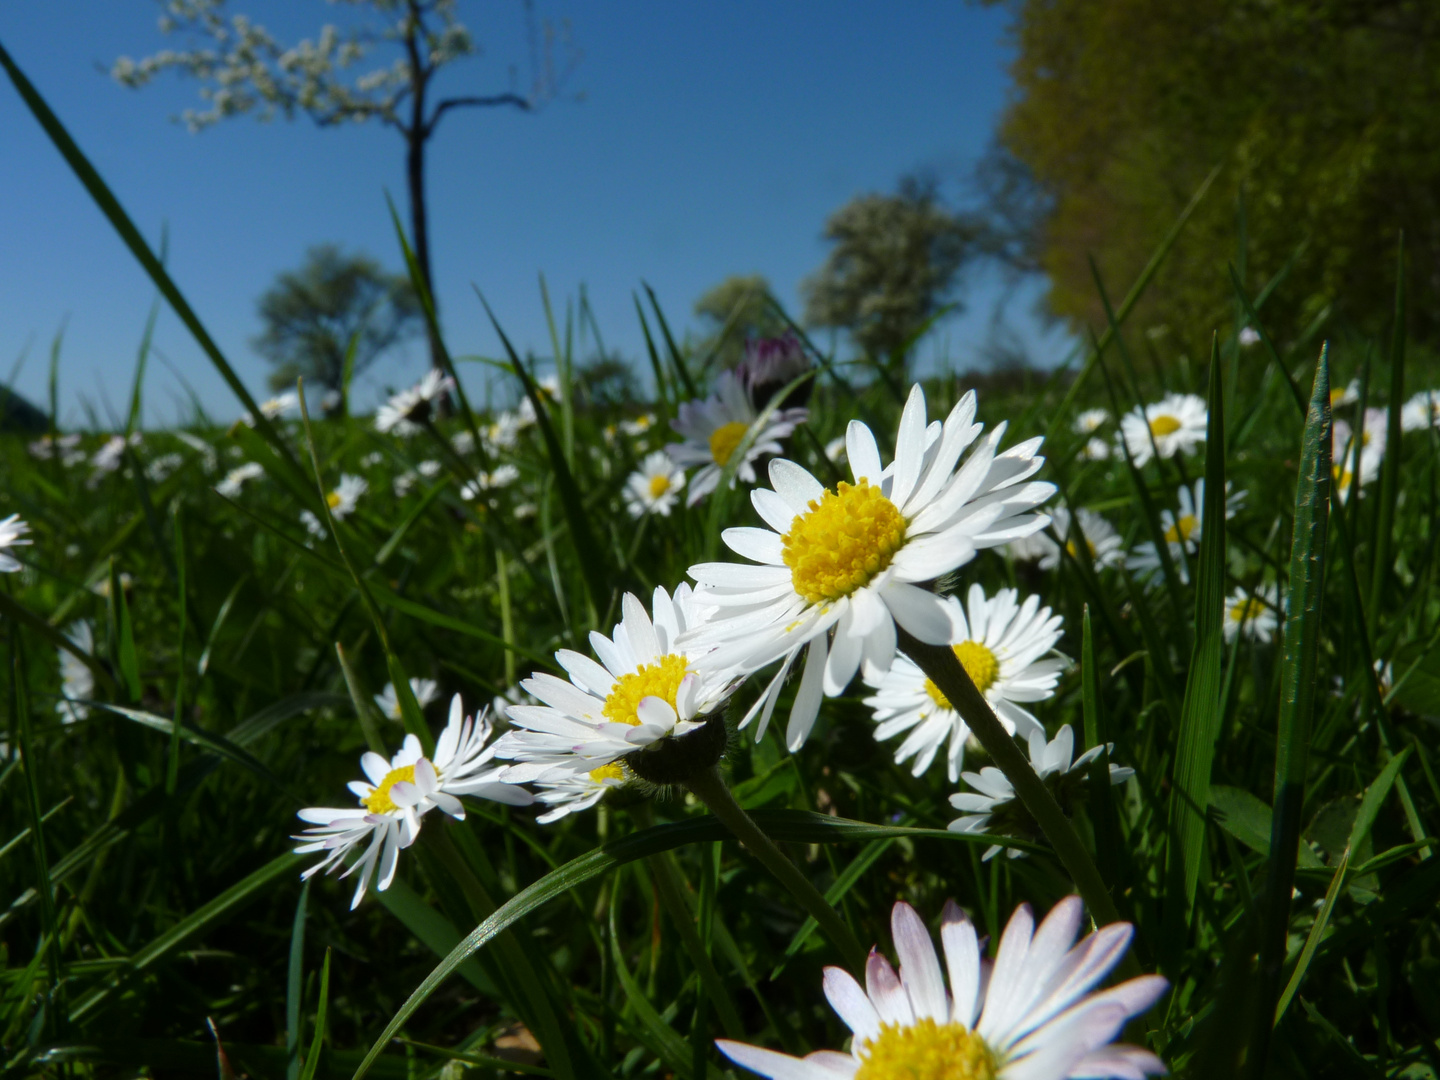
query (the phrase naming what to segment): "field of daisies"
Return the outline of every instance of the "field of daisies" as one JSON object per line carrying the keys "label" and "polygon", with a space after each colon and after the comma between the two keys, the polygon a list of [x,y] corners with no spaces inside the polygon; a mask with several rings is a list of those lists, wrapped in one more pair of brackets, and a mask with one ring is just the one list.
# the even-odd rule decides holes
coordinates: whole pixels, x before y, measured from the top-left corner
{"label": "field of daisies", "polygon": [[988,378],[842,360],[803,334],[747,341],[738,368],[678,343],[653,295],[642,306],[649,392],[641,401],[591,398],[563,316],[545,362],[505,352],[506,405],[482,408],[463,391],[479,365],[458,354],[367,416],[346,417],[304,385],[264,403],[250,395],[104,183],[51,116],[54,141],[241,400],[241,422],[142,430],[139,386],[125,427],[0,438],[0,645],[5,673],[0,738],[0,1066],[6,1076],[435,1077],[770,1077],[779,1080],[1047,1080],[1145,1076],[1440,1077],[1440,784],[1435,773],[1440,712],[1440,367],[1406,346],[1403,279],[1393,324],[1372,338],[1267,326],[1262,301],[1246,296],[1199,361],[1126,324],[1144,279],[1084,350],[1050,372]]}

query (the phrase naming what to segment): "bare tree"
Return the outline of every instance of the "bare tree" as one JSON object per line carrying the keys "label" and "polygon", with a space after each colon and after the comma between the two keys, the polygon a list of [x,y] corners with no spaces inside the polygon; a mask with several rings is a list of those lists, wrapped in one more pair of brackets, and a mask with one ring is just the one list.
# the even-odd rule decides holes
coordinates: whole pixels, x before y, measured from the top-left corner
{"label": "bare tree", "polygon": [[[246,15],[226,12],[225,0],[158,0],[164,12],[159,23],[163,34],[185,33],[205,45],[185,50],[164,50],[138,61],[123,56],[113,64],[111,75],[125,86],[142,87],[163,71],[174,70],[199,80],[204,109],[186,109],[179,117],[193,132],[247,112],[264,121],[303,113],[321,127],[374,120],[396,129],[405,141],[407,189],[414,251],[427,292],[435,299],[425,187],[426,147],[444,117],[453,110],[469,108],[510,108],[532,113],[556,98],[581,58],[564,23],[558,29],[547,22],[537,29],[531,0],[524,2],[530,33],[530,86],[524,93],[517,89],[513,67],[510,89],[494,94],[438,97],[434,83],[443,67],[481,51],[456,15],[456,0],[342,0],[352,7],[369,9],[369,18],[343,29],[327,23],[317,36],[286,46]],[[432,362],[439,366],[439,342],[431,335]],[[390,63],[380,63],[382,49],[395,54]],[[558,45],[565,57],[558,67],[554,57]]]}

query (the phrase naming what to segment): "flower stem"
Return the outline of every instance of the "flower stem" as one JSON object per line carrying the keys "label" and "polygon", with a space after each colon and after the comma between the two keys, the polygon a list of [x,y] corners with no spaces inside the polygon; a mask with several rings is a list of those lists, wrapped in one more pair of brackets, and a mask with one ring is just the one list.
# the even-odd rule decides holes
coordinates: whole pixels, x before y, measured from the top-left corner
{"label": "flower stem", "polygon": [[1051,794],[965,670],[951,647],[923,643],[897,626],[899,648],[909,655],[946,697],[1012,785],[1019,799],[1038,823],[1076,885],[1098,925],[1122,921],[1107,886],[1067,816]]}
{"label": "flower stem", "polygon": [[863,975],[866,954],[847,924],[796,866],[755,823],[734,798],[714,766],[687,779],[686,785],[729,830],[770,872],[815,920],[856,976]]}

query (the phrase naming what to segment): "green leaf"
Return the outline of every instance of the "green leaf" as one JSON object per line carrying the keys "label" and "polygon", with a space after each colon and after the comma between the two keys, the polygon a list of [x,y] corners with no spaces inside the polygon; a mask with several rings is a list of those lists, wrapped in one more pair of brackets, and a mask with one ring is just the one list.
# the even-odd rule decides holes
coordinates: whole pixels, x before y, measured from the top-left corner
{"label": "green leaf", "polygon": [[1212,336],[1209,385],[1203,517],[1203,526],[1195,582],[1195,637],[1181,710],[1172,780],[1167,849],[1167,876],[1172,884],[1166,907],[1166,942],[1172,949],[1171,960],[1176,961],[1194,902],[1204,850],[1211,771],[1222,720],[1221,682],[1222,622],[1225,593],[1226,498],[1224,421],[1218,343]]}
{"label": "green leaf", "polygon": [[304,943],[311,879],[304,879],[293,922],[287,973],[286,996],[286,1048],[290,1058],[287,1068],[287,1077],[291,1080],[297,1080],[300,1067],[299,1047],[302,1034],[302,1022],[304,958]]}
{"label": "green leaf", "polygon": [[[1209,792],[1210,806],[1214,812],[1217,824],[1237,840],[1260,855],[1269,855],[1272,824],[1271,808],[1256,796],[1246,790],[1225,785],[1212,785]],[[1298,848],[1299,865],[1309,868],[1323,868],[1324,865],[1308,844],[1301,843]]]}
{"label": "green leaf", "polygon": [[[507,928],[558,895],[631,861],[693,843],[728,839],[731,835],[717,819],[706,816],[644,830],[605,844],[545,875],[503,904],[455,947],[412,993],[378,1038],[354,1075],[354,1080],[366,1075],[370,1065],[409,1018],[458,967]],[[909,836],[1009,847],[1027,851],[1042,851],[1040,846],[1012,838],[911,827],[879,826],[815,813],[788,811],[757,811],[750,816],[773,839],[780,842],[827,843]]]}

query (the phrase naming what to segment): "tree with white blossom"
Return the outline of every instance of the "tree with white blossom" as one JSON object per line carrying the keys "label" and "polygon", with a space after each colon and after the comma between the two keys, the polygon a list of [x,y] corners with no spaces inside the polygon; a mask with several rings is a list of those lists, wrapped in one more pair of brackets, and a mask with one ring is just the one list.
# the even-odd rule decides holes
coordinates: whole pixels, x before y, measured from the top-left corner
{"label": "tree with white blossom", "polygon": [[[443,67],[481,52],[466,26],[458,20],[455,0],[329,0],[369,11],[350,26],[323,25],[318,35],[287,46],[246,14],[227,12],[225,0],[158,0],[163,10],[158,26],[163,34],[186,34],[198,44],[186,50],[165,49],[139,61],[121,56],[110,72],[123,85],[140,88],[165,71],[173,70],[198,80],[204,108],[186,110],[177,118],[193,131],[248,113],[263,121],[305,113],[321,128],[375,120],[397,130],[404,140],[412,241],[420,274],[433,301],[434,292],[425,189],[426,146],[447,114],[456,109],[503,107],[533,113],[557,97],[581,58],[565,24],[535,26],[532,3],[525,2],[531,42],[531,84],[522,93],[512,71],[509,90],[485,95],[440,96],[435,82]],[[431,335],[432,358],[439,367],[438,341]],[[383,53],[396,54],[385,63]]]}

